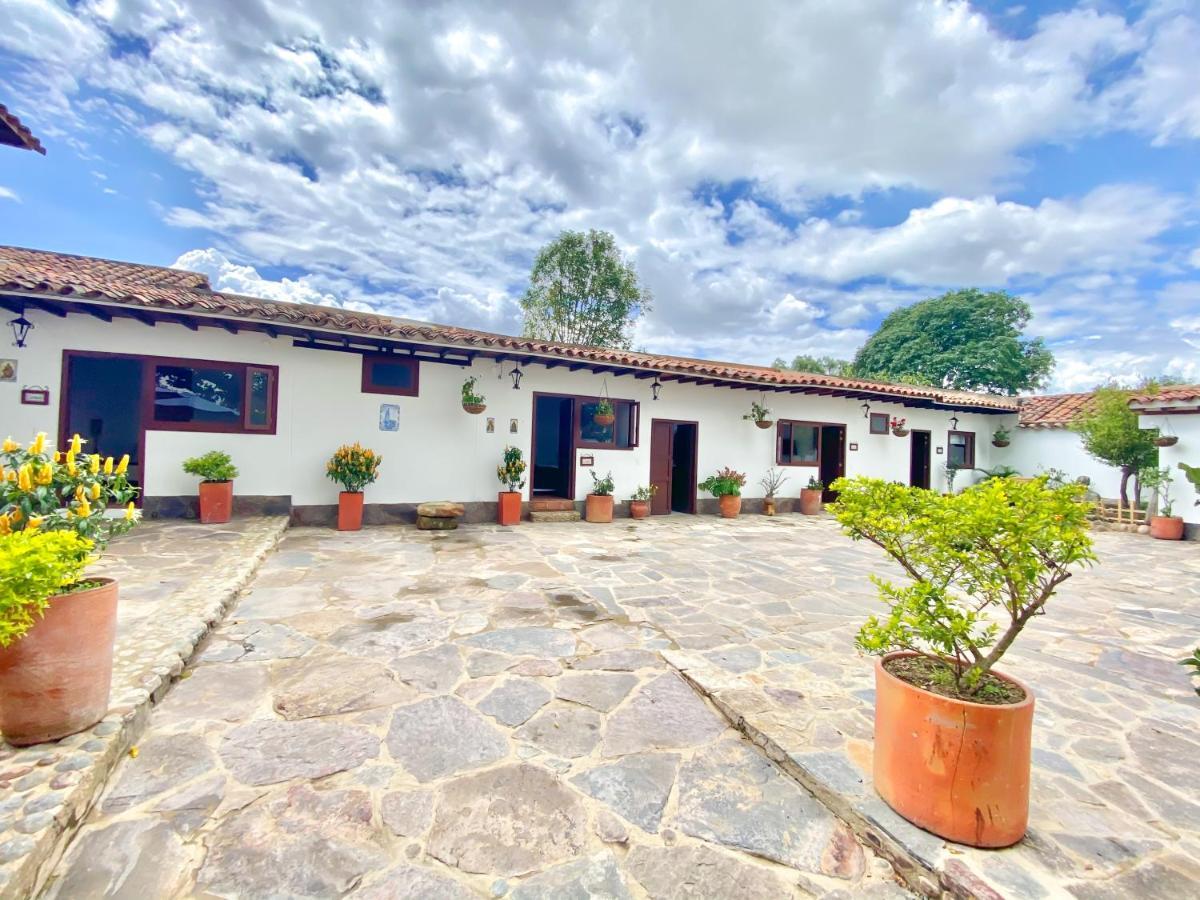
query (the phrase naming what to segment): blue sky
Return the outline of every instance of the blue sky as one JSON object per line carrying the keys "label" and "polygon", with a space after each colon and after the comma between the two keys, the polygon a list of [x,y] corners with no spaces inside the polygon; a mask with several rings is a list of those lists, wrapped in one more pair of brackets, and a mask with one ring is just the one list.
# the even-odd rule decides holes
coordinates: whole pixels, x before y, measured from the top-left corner
{"label": "blue sky", "polygon": [[745,8],[722,3],[531,2],[516,11],[465,0],[437,4],[146,0],[2,0],[9,26],[0,34],[0,98],[43,139],[49,154],[0,153],[0,242],[204,270],[220,287],[276,298],[328,303],[505,332],[520,330],[518,300],[536,250],[565,228],[611,230],[655,296],[654,311],[638,328],[637,345],[653,351],[764,363],[799,353],[850,355],[892,308],[959,287],[1005,288],[1026,297],[1035,311],[1030,333],[1045,336],[1058,357],[1054,389],[1087,389],[1103,379],[1166,374],[1200,379],[1200,0],[1014,3],[764,2]]}

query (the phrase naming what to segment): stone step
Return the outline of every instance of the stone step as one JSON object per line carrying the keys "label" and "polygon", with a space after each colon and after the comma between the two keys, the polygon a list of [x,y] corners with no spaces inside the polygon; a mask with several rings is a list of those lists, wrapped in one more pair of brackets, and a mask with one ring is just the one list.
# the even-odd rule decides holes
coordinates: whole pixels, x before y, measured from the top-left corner
{"label": "stone step", "polygon": [[571,511],[576,509],[574,501],[563,498],[535,498],[530,501],[530,509],[533,511],[543,512],[558,511]]}
{"label": "stone step", "polygon": [[576,522],[581,520],[580,513],[573,509],[569,510],[537,510],[531,511],[529,517],[532,522]]}

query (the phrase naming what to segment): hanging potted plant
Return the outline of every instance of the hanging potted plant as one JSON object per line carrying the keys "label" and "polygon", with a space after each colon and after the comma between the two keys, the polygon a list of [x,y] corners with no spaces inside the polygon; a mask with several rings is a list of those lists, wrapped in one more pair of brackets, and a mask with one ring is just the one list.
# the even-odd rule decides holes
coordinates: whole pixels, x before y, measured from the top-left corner
{"label": "hanging potted plant", "polygon": [[605,477],[598,477],[593,469],[590,473],[593,480],[593,490],[586,496],[585,507],[585,520],[591,523],[610,523],[613,519],[613,498],[614,482],[610,471]]}
{"label": "hanging potted plant", "polygon": [[476,392],[475,388],[478,381],[478,376],[471,376],[464,381],[461,388],[461,401],[463,410],[470,414],[475,415],[481,414],[486,410],[485,397]]}
{"label": "hanging potted plant", "polygon": [[497,468],[497,477],[505,489],[498,493],[497,523],[504,526],[511,526],[520,523],[522,496],[520,492],[525,486],[524,474],[527,467],[522,457],[522,452],[518,447],[505,446],[503,461]]}
{"label": "hanging potted plant", "polygon": [[1153,442],[1158,447],[1163,448],[1175,446],[1180,439],[1172,433],[1167,433],[1159,432]]}
{"label": "hanging potted plant", "polygon": [[1149,488],[1155,491],[1158,502],[1158,514],[1150,517],[1149,526],[1151,537],[1162,540],[1181,540],[1184,532],[1184,521],[1182,517],[1173,515],[1173,502],[1170,495],[1173,480],[1169,468],[1156,469],[1150,468],[1139,473],[1139,480],[1143,488]]}
{"label": "hanging potted plant", "polygon": [[1002,426],[994,431],[992,442],[993,446],[1000,448],[1009,447],[1011,434],[1008,429]]}
{"label": "hanging potted plant", "polygon": [[807,486],[800,491],[800,512],[805,515],[818,515],[822,512],[823,504],[824,485],[818,478],[810,476]]}
{"label": "hanging potted plant", "polygon": [[875,666],[874,787],[897,814],[947,840],[979,847],[1006,847],[1021,839],[1027,826],[1034,697],[1027,686],[994,668],[1027,624],[1037,619],[1074,566],[1094,561],[1082,485],[1050,487],[1045,476],[1029,482],[993,478],[952,497],[876,479],[839,479],[833,486],[840,496],[830,508],[848,536],[876,544],[900,564],[910,580],[904,585],[877,578],[881,597],[892,609],[885,618],[870,617],[858,634],[858,648],[880,657]]}
{"label": "hanging potted plant", "polygon": [[197,457],[187,459],[182,463],[183,472],[202,478],[198,488],[199,500],[199,520],[201,524],[221,524],[230,521],[233,503],[233,480],[239,473],[228,453],[214,450]]}
{"label": "hanging potted plant", "polygon": [[910,431],[906,426],[906,419],[902,418],[892,417],[890,421],[890,428],[893,435],[897,437],[904,437],[909,435]]}
{"label": "hanging potted plant", "polygon": [[374,451],[363,447],[357,442],[352,445],[344,445],[339,448],[327,464],[327,477],[342,486],[343,490],[339,493],[337,529],[341,531],[355,531],[361,529],[362,524],[364,500],[363,489],[376,481],[382,457]]}
{"label": "hanging potted plant", "polygon": [[[132,528],[139,518],[132,502],[137,492],[126,481],[127,455],[119,461],[81,453],[82,441],[76,434],[66,452],[49,453],[42,433],[27,448],[7,439],[0,448],[0,731],[10,744],[21,746],[50,741],[90,728],[108,712],[119,589],[114,579],[88,576],[85,569],[104,548],[109,539]],[[124,516],[114,517],[106,514],[110,505],[125,505]]]}
{"label": "hanging potted plant", "polygon": [[593,419],[596,425],[607,428],[615,423],[615,415],[612,403],[607,397],[601,397],[597,403]]}
{"label": "hanging potted plant", "polygon": [[657,491],[657,485],[652,484],[647,487],[639,486],[631,496],[629,505],[631,518],[638,519],[643,519],[649,516],[651,509],[651,502]]}
{"label": "hanging potted plant", "polygon": [[776,495],[784,483],[788,480],[781,470],[771,467],[760,481],[764,491],[763,508],[763,513],[768,516],[776,516]]}
{"label": "hanging potted plant", "polygon": [[726,518],[733,518],[739,516],[741,505],[741,489],[745,484],[746,476],[727,467],[719,471],[699,484],[699,488],[711,494],[718,500],[720,515]]}
{"label": "hanging potted plant", "polygon": [[[752,420],[761,429],[769,429],[774,424],[770,417],[772,411],[762,403],[753,400],[750,413],[743,415],[743,420]],[[765,402],[765,395],[763,399]]]}

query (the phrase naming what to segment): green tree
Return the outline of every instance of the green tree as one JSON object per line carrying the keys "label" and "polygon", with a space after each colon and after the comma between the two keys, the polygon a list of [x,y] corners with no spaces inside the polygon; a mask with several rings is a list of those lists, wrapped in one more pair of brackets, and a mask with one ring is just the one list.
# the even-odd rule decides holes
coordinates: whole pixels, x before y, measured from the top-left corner
{"label": "green tree", "polygon": [[850,361],[831,356],[815,356],[802,354],[794,357],[790,365],[781,358],[776,359],[772,367],[781,371],[793,371],[814,374],[823,374],[844,377],[854,377],[853,365]]}
{"label": "green tree", "polygon": [[1137,415],[1129,406],[1130,392],[1107,385],[1096,390],[1091,403],[1074,421],[1070,427],[1080,435],[1085,450],[1093,457],[1109,465],[1119,468],[1122,474],[1120,492],[1122,501],[1128,505],[1128,481],[1133,477],[1135,485],[1135,502],[1140,502],[1141,485],[1137,475],[1141,470],[1158,466],[1158,452],[1154,440],[1157,436],[1157,430],[1140,430]]}
{"label": "green tree", "polygon": [[893,311],[857,353],[853,366],[859,375],[897,380],[904,378],[942,387],[1012,395],[1044,385],[1053,365],[1053,357],[1040,338],[1028,339],[1021,336],[1032,315],[1028,304],[1004,291],[984,292],[973,288],[954,291]]}
{"label": "green tree", "polygon": [[525,336],[574,344],[626,349],[631,345],[633,324],[651,308],[652,294],[640,285],[635,267],[622,256],[611,233],[591,230],[586,233],[566,231],[539,252],[530,274],[530,286],[521,300]]}

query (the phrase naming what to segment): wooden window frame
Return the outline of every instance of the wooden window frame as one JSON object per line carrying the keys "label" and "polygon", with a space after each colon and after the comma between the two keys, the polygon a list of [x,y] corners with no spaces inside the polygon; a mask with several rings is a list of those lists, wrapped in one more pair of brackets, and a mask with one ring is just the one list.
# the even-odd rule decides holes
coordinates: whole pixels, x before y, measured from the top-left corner
{"label": "wooden window frame", "polygon": [[976,432],[959,430],[950,430],[948,432],[946,456],[948,464],[950,459],[952,443],[951,438],[954,436],[962,436],[967,438],[966,446],[967,454],[967,458],[960,469],[974,469],[976,456]]}
{"label": "wooden window frame", "polygon": [[[869,413],[869,433],[873,435],[888,435],[890,432],[890,417],[888,413]],[[876,422],[882,422],[881,430],[876,428]]]}
{"label": "wooden window frame", "polygon": [[608,398],[616,413],[619,404],[631,406],[630,442],[628,446],[616,446],[616,425],[613,426],[613,439],[611,443],[591,441],[582,439],[583,417],[583,404],[596,403],[605,398],[576,395],[568,395],[574,397],[574,409],[573,444],[578,449],[594,449],[620,451],[631,451],[638,448],[640,441],[640,401]]}
{"label": "wooden window frame", "polygon": [[[822,432],[823,427],[841,423],[832,423],[801,420],[779,419],[776,424],[776,465],[794,467],[819,468],[823,449],[822,444],[823,439]],[[790,429],[797,425],[816,428],[817,434],[817,453],[816,460],[811,462],[784,462],[782,458],[782,432],[785,425]]]}
{"label": "wooden window frame", "polygon": [[[250,363],[173,357],[143,356],[135,354],[109,354],[109,355],[141,360],[143,364],[143,418],[145,431],[182,431],[216,433],[258,434],[276,434],[278,402],[278,366]],[[205,422],[180,422],[159,420],[155,416],[155,381],[156,369],[161,366],[172,366],[188,368],[226,369],[240,372],[243,380],[243,391],[241,421],[236,424]],[[270,401],[269,420],[266,426],[249,425],[251,371],[268,373],[270,386]]]}
{"label": "wooden window frame", "polygon": [[[419,360],[409,357],[400,356],[392,354],[363,354],[362,359],[361,384],[361,392],[365,394],[376,394],[394,396],[404,396],[415,397],[419,396],[420,369]],[[408,368],[412,376],[410,388],[400,388],[376,384],[371,381],[372,367],[377,362],[385,362],[389,364],[399,364]]]}

